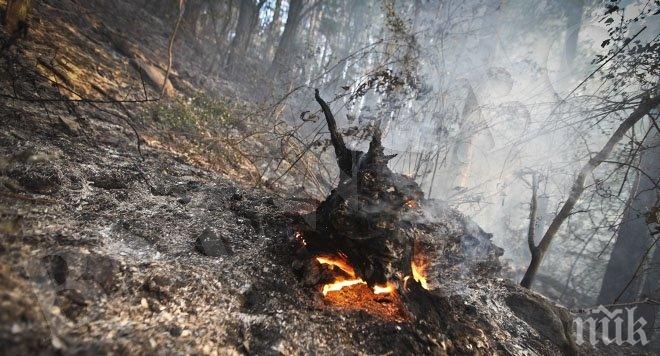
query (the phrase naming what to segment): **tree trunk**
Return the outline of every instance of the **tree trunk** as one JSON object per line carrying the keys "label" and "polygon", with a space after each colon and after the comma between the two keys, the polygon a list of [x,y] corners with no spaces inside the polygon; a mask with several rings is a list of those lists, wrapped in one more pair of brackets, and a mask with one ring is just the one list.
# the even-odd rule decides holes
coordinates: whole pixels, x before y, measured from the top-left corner
{"label": "tree trunk", "polygon": [[[306,45],[315,52],[315,47],[316,49],[318,38],[315,42],[315,36],[318,36],[317,31],[318,28],[323,16],[323,10],[317,12],[309,18],[309,23],[307,28],[306,41]],[[314,64],[302,67],[303,73],[304,82],[309,85],[316,68],[316,64],[319,64],[314,55],[315,61],[314,59]]]}
{"label": "tree trunk", "polygon": [[[328,82],[333,82],[339,80],[344,80],[352,75],[346,72],[351,62],[345,58],[353,53],[358,43],[362,43],[363,29],[365,18],[367,5],[356,1],[353,1],[348,9],[342,9],[345,13],[340,15],[343,19],[341,30],[336,34],[331,42],[331,49],[333,54],[338,53],[337,57],[340,61],[340,65],[331,73],[332,78]],[[352,36],[358,36],[355,40],[346,41]]]}
{"label": "tree trunk", "polygon": [[[217,15],[218,10],[224,12],[222,19],[222,26],[219,31],[215,31],[217,47],[212,55],[212,58],[207,71],[211,74],[217,74],[225,61],[228,55],[225,50],[227,47],[228,33],[233,17],[234,0],[228,0],[226,4],[226,10],[224,11],[217,3],[211,7],[212,11]],[[217,19],[219,16],[213,16]]]}
{"label": "tree trunk", "polygon": [[474,151],[473,142],[479,130],[479,126],[481,119],[481,114],[478,101],[472,87],[469,83],[467,89],[467,94],[462,111],[458,139],[454,144],[451,156],[450,167],[450,177],[447,181],[444,189],[447,196],[451,195],[461,188],[465,188],[467,184],[470,172],[471,162],[473,158]]}
{"label": "tree trunk", "polygon": [[203,11],[205,6],[209,6],[206,3],[200,0],[186,0],[186,11],[182,20],[182,28],[186,34],[193,37],[193,39],[197,39],[197,24],[200,17]]}
{"label": "tree trunk", "polygon": [[[652,257],[649,262],[649,266],[654,266],[654,268],[649,269],[645,280],[645,284],[642,293],[642,298],[648,298],[656,301],[660,300],[660,248],[656,242],[655,250]],[[647,347],[652,348],[654,343],[657,350],[660,345],[660,330],[657,324],[660,319],[660,308],[656,305],[644,305],[640,307],[640,315],[647,321],[648,335],[653,342]],[[660,235],[655,234],[655,239],[660,238]],[[658,156],[656,151],[656,160],[660,160]],[[654,330],[655,335],[652,334]]]}
{"label": "tree trunk", "polygon": [[271,65],[270,72],[276,75],[282,74],[293,55],[295,39],[302,17],[302,12],[304,4],[302,0],[291,0],[289,3],[289,8],[287,14],[287,20]]}
{"label": "tree trunk", "polygon": [[223,25],[220,31],[219,35],[222,36],[221,41],[222,45],[226,43],[228,39],[228,35],[229,27],[232,22],[234,10],[234,0],[228,0],[227,5],[227,9],[226,14],[223,20]]}
{"label": "tree trunk", "polygon": [[[657,203],[658,193],[654,183],[644,174],[638,172],[636,180],[631,192],[630,199],[618,232],[602,283],[601,289],[598,298],[598,303],[612,304],[633,277],[638,264],[644,256],[652,240],[644,214]],[[643,152],[639,169],[654,179],[660,178],[660,135],[656,133],[647,145],[648,149]],[[642,284],[637,280],[629,285],[625,292],[618,298],[618,302],[627,302],[635,300],[639,297]]]}
{"label": "tree trunk", "polygon": [[[645,217],[652,207],[657,206],[660,196],[660,191],[657,186],[660,175],[660,133],[655,132],[645,145],[646,149],[642,155],[636,180],[631,192],[628,205],[624,214],[603,279],[598,299],[598,304],[624,303],[642,300],[646,298],[658,299],[659,278],[657,268],[643,268],[660,262],[660,248],[655,247],[655,251],[651,251],[651,246],[657,237],[652,236]],[[648,321],[647,327],[651,328],[655,317],[655,309],[651,305],[639,307],[638,313]],[[640,262],[645,266],[640,269]]]}
{"label": "tree trunk", "polygon": [[272,21],[269,25],[267,33],[266,48],[265,58],[270,59],[273,55],[275,48],[275,42],[279,35],[281,24],[281,0],[276,0],[275,5],[273,17]]}
{"label": "tree trunk", "polygon": [[254,30],[258,21],[259,11],[264,2],[260,0],[257,4],[252,0],[243,0],[239,2],[239,15],[234,37],[231,42],[227,62],[227,66],[229,70],[235,69],[237,63],[244,59],[246,51],[250,44]]}

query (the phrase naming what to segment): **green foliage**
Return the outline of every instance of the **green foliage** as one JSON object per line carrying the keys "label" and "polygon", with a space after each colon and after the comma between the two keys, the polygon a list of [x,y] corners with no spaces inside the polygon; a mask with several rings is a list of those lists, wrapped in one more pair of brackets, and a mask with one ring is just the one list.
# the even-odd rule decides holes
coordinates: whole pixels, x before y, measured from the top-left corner
{"label": "green foliage", "polygon": [[147,118],[151,118],[161,128],[185,131],[193,131],[202,127],[211,129],[225,127],[235,126],[239,123],[234,113],[231,103],[221,98],[202,94],[185,100],[179,100],[158,102],[147,110]]}
{"label": "green foliage", "polygon": [[609,37],[602,42],[601,46],[607,52],[598,55],[593,59],[592,64],[599,64],[610,61],[609,67],[601,73],[602,79],[611,81],[615,92],[622,92],[625,96],[625,89],[629,87],[647,89],[656,86],[660,72],[660,40],[657,35],[650,34],[653,28],[652,24],[657,20],[660,13],[660,0],[649,0],[636,17],[625,17],[625,7],[620,7],[617,0],[610,0],[613,4],[606,4],[604,12],[599,21],[604,23],[608,30]]}

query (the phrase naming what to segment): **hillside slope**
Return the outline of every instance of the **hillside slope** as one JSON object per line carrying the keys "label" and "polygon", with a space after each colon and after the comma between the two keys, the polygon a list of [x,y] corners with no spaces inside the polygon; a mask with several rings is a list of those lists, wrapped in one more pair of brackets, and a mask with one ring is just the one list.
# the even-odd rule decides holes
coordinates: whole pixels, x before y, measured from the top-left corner
{"label": "hillside slope", "polygon": [[[284,354],[307,353],[368,354],[396,353],[522,353],[524,349],[543,354],[569,353],[578,351],[571,338],[569,313],[544,299],[503,280],[473,276],[460,281],[442,281],[446,325],[430,325],[417,321],[388,321],[361,311],[338,309],[328,305],[317,288],[305,284],[292,266],[294,225],[301,222],[300,214],[314,207],[248,186],[255,169],[247,163],[201,149],[141,116],[150,105],[163,105],[158,112],[167,112],[167,104],[151,100],[158,96],[158,86],[139,79],[145,64],[162,70],[169,27],[128,1],[87,1],[54,0],[41,3],[32,16],[29,36],[0,57],[2,96],[0,107],[1,234],[0,249],[0,348],[10,354],[46,351],[66,354],[112,352],[125,353]],[[211,86],[228,96],[241,96],[229,83],[209,83],[184,60],[195,51],[180,44],[172,81],[173,91],[194,97]],[[455,213],[447,226],[470,220]],[[227,130],[249,130],[245,127],[228,125]],[[220,147],[218,152],[230,152],[232,148]],[[145,141],[137,141],[136,130]]]}

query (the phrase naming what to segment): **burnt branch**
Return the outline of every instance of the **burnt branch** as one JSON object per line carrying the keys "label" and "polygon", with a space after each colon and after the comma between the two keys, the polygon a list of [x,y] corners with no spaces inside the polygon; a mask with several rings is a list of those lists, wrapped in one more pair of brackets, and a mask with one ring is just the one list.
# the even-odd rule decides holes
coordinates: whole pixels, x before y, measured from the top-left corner
{"label": "burnt branch", "polygon": [[340,133],[339,133],[335,119],[327,103],[320,97],[318,89],[315,89],[315,99],[321,107],[324,114],[331,137],[331,141],[334,148],[335,153],[338,166],[343,174],[347,176],[351,176],[353,172],[353,167],[355,162],[361,156],[362,152],[348,149]]}

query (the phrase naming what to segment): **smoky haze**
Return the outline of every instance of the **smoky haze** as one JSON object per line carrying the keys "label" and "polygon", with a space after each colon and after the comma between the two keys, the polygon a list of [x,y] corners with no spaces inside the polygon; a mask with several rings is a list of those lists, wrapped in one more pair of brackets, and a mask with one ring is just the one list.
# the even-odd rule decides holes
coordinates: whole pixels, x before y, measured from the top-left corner
{"label": "smoky haze", "polygon": [[[534,354],[584,354],[572,338],[574,322],[606,310],[590,333],[604,343],[603,353],[619,353],[621,331],[646,333],[651,341],[642,351],[660,351],[660,175],[660,0],[0,0],[0,234],[0,295],[0,344],[19,355],[42,349],[62,353],[94,349],[140,355],[164,348],[174,353],[239,354],[247,353],[396,354],[418,353],[459,354],[524,350]],[[612,317],[634,308],[626,321]]]}
{"label": "smoky haze", "polygon": [[[632,97],[645,88],[643,83],[616,84],[604,76],[615,64],[594,61],[599,55],[607,57],[611,23],[632,22],[623,31],[630,38],[643,29],[635,39],[647,44],[656,42],[659,31],[658,21],[633,21],[655,4],[642,0],[618,3],[620,11],[610,12],[605,3],[585,1],[477,1],[353,2],[329,10],[346,17],[336,17],[332,25],[306,20],[313,30],[299,45],[300,55],[288,58],[289,79],[299,91],[287,92],[284,112],[289,122],[299,123],[299,112],[317,110],[310,100],[311,88],[317,87],[330,99],[340,127],[347,128],[348,144],[365,150],[369,142],[368,127],[377,123],[384,131],[384,147],[399,155],[389,163],[393,170],[414,177],[429,197],[447,202],[477,222],[485,230],[494,234],[494,241],[505,250],[505,257],[510,263],[509,277],[518,281],[529,263],[528,234],[532,176],[539,177],[535,231],[537,243],[567,198],[571,185],[588,157],[601,148],[626,112],[612,112],[605,103],[610,99]],[[587,178],[585,195],[558,234],[558,243],[553,244],[540,272],[546,294],[569,305],[592,305],[598,293],[614,235],[629,194],[631,181],[615,166],[603,165]],[[323,140],[323,120],[313,120],[300,127],[302,141]],[[648,121],[636,125],[637,134],[650,128]],[[266,10],[261,19],[265,25],[272,20],[272,12]],[[321,153],[329,163],[333,160],[331,149]],[[280,177],[274,170],[271,177]]]}

